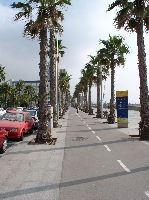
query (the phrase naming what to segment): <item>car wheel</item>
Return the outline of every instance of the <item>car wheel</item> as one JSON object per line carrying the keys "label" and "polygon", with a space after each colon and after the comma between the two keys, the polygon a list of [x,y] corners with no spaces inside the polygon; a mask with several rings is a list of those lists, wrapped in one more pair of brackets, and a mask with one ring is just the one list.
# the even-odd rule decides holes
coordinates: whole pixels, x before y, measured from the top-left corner
{"label": "car wheel", "polygon": [[33,125],[29,132],[31,134],[33,134],[34,128],[34,127]]}
{"label": "car wheel", "polygon": [[5,137],[3,141],[3,145],[1,149],[1,153],[4,153],[5,152],[7,148],[7,143],[8,145],[7,140],[7,138]]}
{"label": "car wheel", "polygon": [[23,141],[24,135],[24,130],[23,132],[22,130],[21,135],[19,139],[21,141]]}
{"label": "car wheel", "polygon": [[38,123],[35,123],[34,128],[34,130],[37,130],[38,128]]}

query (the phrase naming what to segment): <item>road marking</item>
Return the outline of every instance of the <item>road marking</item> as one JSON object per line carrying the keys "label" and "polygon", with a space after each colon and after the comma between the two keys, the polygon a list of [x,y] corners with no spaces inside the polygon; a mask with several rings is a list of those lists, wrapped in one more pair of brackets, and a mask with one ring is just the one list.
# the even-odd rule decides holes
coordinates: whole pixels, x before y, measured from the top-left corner
{"label": "road marking", "polygon": [[145,191],[145,194],[148,198],[149,196],[149,191]]}
{"label": "road marking", "polygon": [[91,130],[91,127],[89,127],[87,128]]}
{"label": "road marking", "polygon": [[107,151],[111,152],[111,149],[106,145],[103,146],[107,149]]}
{"label": "road marking", "polygon": [[95,134],[95,131],[92,131],[93,134]]}
{"label": "road marking", "polygon": [[131,172],[122,162],[121,160],[117,160],[117,161],[122,167],[125,171],[129,173],[130,172]]}
{"label": "road marking", "polygon": [[102,141],[100,137],[98,136],[95,137],[100,141]]}

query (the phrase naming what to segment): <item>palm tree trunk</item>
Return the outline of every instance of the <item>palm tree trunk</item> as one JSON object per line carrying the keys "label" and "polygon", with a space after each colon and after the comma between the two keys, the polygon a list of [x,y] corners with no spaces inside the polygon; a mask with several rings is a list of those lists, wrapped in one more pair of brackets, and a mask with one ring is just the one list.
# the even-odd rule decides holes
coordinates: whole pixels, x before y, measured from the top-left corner
{"label": "palm tree trunk", "polygon": [[59,114],[58,112],[59,119],[61,116],[61,92],[59,87],[58,89],[58,105],[59,103],[58,107],[60,108],[58,110]]}
{"label": "palm tree trunk", "polygon": [[115,69],[113,61],[111,63],[111,68],[110,66],[111,70],[111,92],[110,107],[110,113],[108,117],[108,123],[111,124],[115,123],[115,98],[114,87],[115,83],[114,85],[115,73]]}
{"label": "palm tree trunk", "polygon": [[101,118],[101,111],[100,98],[100,70],[98,65],[97,68],[97,113],[96,117],[99,118]]}
{"label": "palm tree trunk", "polygon": [[66,112],[68,110],[69,104],[69,93],[70,92],[66,91]]}
{"label": "palm tree trunk", "polygon": [[87,89],[85,89],[84,92],[84,108],[86,114],[88,112],[88,108],[87,97]]}
{"label": "palm tree trunk", "polygon": [[46,135],[50,134],[48,128],[49,115],[48,108],[48,89],[47,84],[48,86],[47,68],[47,30],[48,29],[44,28],[40,31],[40,60],[39,67],[40,71],[39,73],[40,77],[39,92],[39,126],[37,134],[37,141],[39,142],[43,142],[43,136],[48,136]]}
{"label": "palm tree trunk", "polygon": [[61,109],[62,107],[61,111],[62,117],[64,114],[64,92],[62,90],[61,95]]}
{"label": "palm tree trunk", "polygon": [[77,99],[77,105],[80,110],[80,94],[78,94]]}
{"label": "palm tree trunk", "polygon": [[92,115],[93,114],[91,104],[91,86],[93,85],[89,84],[89,92],[88,97],[89,101],[88,99],[89,105],[89,115]]}
{"label": "palm tree trunk", "polygon": [[137,35],[138,54],[138,63],[140,82],[140,106],[141,104],[140,114],[141,118],[140,127],[141,132],[140,133],[140,139],[149,139],[149,114],[148,97],[148,92],[147,77],[147,73],[146,58],[145,47],[144,43],[143,30],[143,19],[139,18],[138,17]]}
{"label": "palm tree trunk", "polygon": [[57,89],[56,91],[56,67],[55,56],[54,58],[55,53],[54,48],[55,50],[54,41],[54,31],[52,28],[50,31],[50,98],[51,106],[53,106],[53,127],[56,128],[58,126],[57,111],[56,93]]}

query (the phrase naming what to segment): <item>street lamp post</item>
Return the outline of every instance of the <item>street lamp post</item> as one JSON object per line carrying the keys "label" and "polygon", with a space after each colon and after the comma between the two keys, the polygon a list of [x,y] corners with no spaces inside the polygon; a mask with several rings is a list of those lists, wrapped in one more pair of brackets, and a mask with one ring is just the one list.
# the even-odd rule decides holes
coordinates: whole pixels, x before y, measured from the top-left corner
{"label": "street lamp post", "polygon": [[58,95],[59,97],[58,92],[59,94],[58,83],[58,55],[59,51],[58,46],[58,34],[57,32],[56,39],[56,100],[57,114],[57,119],[59,119],[59,100]]}
{"label": "street lamp post", "polygon": [[101,94],[101,99],[100,97],[101,101],[100,105],[101,107],[101,120],[103,117],[103,95],[102,82],[102,65],[100,65],[100,80]]}

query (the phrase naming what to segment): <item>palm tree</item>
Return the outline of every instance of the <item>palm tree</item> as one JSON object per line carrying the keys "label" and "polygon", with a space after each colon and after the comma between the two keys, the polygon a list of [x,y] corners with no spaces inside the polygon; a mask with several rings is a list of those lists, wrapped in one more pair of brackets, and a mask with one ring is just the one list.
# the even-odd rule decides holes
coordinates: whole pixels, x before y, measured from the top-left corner
{"label": "palm tree", "polygon": [[5,67],[3,67],[0,63],[0,82],[5,81]]}
{"label": "palm tree", "polygon": [[[59,74],[59,78],[58,85],[60,89],[60,100],[61,98],[60,107],[60,112],[63,108],[64,112],[66,109],[65,107],[66,105],[65,98],[67,101],[67,97],[69,92],[69,86],[70,88],[69,82],[71,78],[70,77],[72,76],[68,75],[67,71],[63,70],[60,70]],[[60,114],[62,114],[61,112]]]}
{"label": "palm tree", "polygon": [[17,98],[18,102],[17,105],[20,106],[21,100],[21,96],[23,92],[24,88],[24,81],[23,80],[19,80],[16,84],[15,86],[17,93]]}
{"label": "palm tree", "polygon": [[[55,46],[56,62],[57,66],[56,64],[57,71],[56,69],[57,73],[58,76],[59,71],[58,66],[60,59],[60,57],[63,57],[65,53],[64,49],[66,48],[66,47],[62,45],[62,40],[58,39],[58,36],[55,40]],[[57,108],[58,120],[60,116],[61,118],[61,99],[60,101],[61,96],[60,92],[59,83],[57,83]],[[59,80],[60,79],[56,80],[59,81]]]}
{"label": "palm tree", "polygon": [[123,26],[126,31],[136,32],[137,36],[138,56],[138,63],[140,82],[140,103],[141,107],[140,112],[141,119],[140,124],[140,139],[149,139],[149,116],[148,95],[147,74],[146,57],[144,41],[143,32],[144,34],[144,25],[147,31],[149,28],[149,16],[148,1],[146,0],[124,0],[126,1],[120,0],[116,0],[115,2],[110,5],[109,4],[108,12],[116,7],[120,8],[118,12],[117,10],[117,15],[114,20],[114,22],[116,26],[116,28],[121,29]]}
{"label": "palm tree", "polygon": [[80,94],[82,93],[83,87],[82,89],[82,84],[79,82],[75,87],[75,91],[74,92],[73,97],[75,100],[76,98],[75,107],[80,108]]}
{"label": "palm tree", "polygon": [[24,94],[27,98],[26,97],[26,102],[27,106],[32,106],[32,102],[34,101],[34,96],[36,95],[35,88],[31,85],[26,85],[24,89],[24,91],[23,96]]}
{"label": "palm tree", "polygon": [[10,94],[11,94],[11,86],[6,82],[5,82],[1,84],[0,87],[1,104],[3,104],[4,107],[7,108]]}
{"label": "palm tree", "polygon": [[84,69],[81,70],[82,75],[81,80],[80,80],[82,84],[84,95],[84,106],[83,110],[86,114],[88,111],[88,102],[87,98],[88,84],[88,77],[86,75],[86,70]]}
{"label": "palm tree", "polygon": [[[102,103],[100,98],[102,94],[101,95],[101,91],[100,88],[102,84],[101,82],[102,80],[106,80],[108,73],[108,69],[106,65],[107,64],[105,58],[104,60],[104,56],[101,54],[100,49],[97,53],[96,57],[93,57],[93,58],[95,69],[97,76],[96,85],[97,83],[97,112],[96,116],[97,118],[101,118],[101,105],[102,107],[101,103]],[[102,66],[102,71],[101,69]]]}
{"label": "palm tree", "polygon": [[50,29],[49,27],[50,33],[50,49],[49,53],[50,61],[50,102],[52,107],[53,105],[53,127],[58,127],[57,109],[57,95],[55,95],[57,92],[57,86],[56,82],[57,76],[56,69],[55,46],[55,32],[61,32],[63,31],[61,25],[57,22],[60,20],[61,22],[64,18],[64,16],[60,9],[59,11],[58,9],[61,5],[61,7],[68,5],[70,5],[70,0],[59,0],[55,1],[51,1],[49,9],[50,9],[50,11],[52,19],[52,23]]}
{"label": "palm tree", "polygon": [[128,53],[129,51],[127,45],[123,43],[123,39],[124,40],[121,36],[113,36],[113,37],[109,35],[109,39],[107,40],[100,40],[100,43],[105,46],[99,51],[108,65],[106,66],[111,69],[111,91],[110,108],[110,113],[108,119],[108,123],[115,123],[115,86],[115,67],[118,66],[124,66],[125,62],[125,60],[124,55]]}
{"label": "palm tree", "polygon": [[17,91],[15,87],[11,87],[10,98],[9,99],[10,107],[16,107],[18,105],[17,100]]}
{"label": "palm tree", "polygon": [[[20,2],[11,4],[11,7],[21,9],[21,11],[17,14],[16,15],[15,20],[24,19],[28,21],[25,26],[24,33],[25,35],[30,36],[33,38],[38,37],[40,42],[40,60],[39,67],[40,71],[39,73],[40,77],[39,94],[39,126],[37,134],[37,141],[39,142],[43,142],[45,138],[49,137],[50,132],[49,127],[50,114],[48,106],[48,93],[47,60],[48,46],[47,33],[47,29],[50,29],[51,33],[50,43],[51,53],[50,51],[51,69],[51,77],[54,77],[51,81],[51,85],[54,85],[52,89],[51,101],[54,107],[54,112],[56,107],[55,105],[55,101],[54,96],[55,88],[54,80],[55,82],[55,75],[54,70],[52,72],[52,67],[54,68],[54,51],[53,53],[54,45],[53,46],[54,39],[53,35],[54,27],[58,26],[57,20],[59,19],[59,15],[62,13],[58,11],[60,10],[56,10],[57,5],[58,6],[63,6],[67,4],[71,4],[69,0],[57,0],[56,2],[53,0],[26,0],[25,3]],[[36,18],[32,18],[33,13],[34,9],[37,13]]]}
{"label": "palm tree", "polygon": [[[48,49],[47,30],[50,26],[51,28],[51,24],[53,21],[53,17],[52,19],[50,11],[51,1],[49,0],[44,0],[46,1],[40,0],[36,1],[32,0],[33,1],[29,0],[25,2],[27,3],[22,3],[20,2],[11,4],[12,8],[17,8],[22,10],[20,12],[16,14],[15,20],[23,19],[28,20],[28,21],[25,26],[24,33],[25,35],[30,36],[33,38],[38,37],[40,42],[40,54],[39,52],[40,57],[39,70],[40,70],[39,75],[40,75],[39,96],[39,117],[39,126],[37,134],[37,140],[38,142],[42,142],[46,141],[44,139],[49,137],[50,133],[48,123],[50,119],[50,115],[48,107],[48,90],[47,63],[47,55]],[[34,10],[38,11],[36,17],[33,21],[32,15]]]}
{"label": "palm tree", "polygon": [[93,63],[92,62],[91,60],[90,62],[85,65],[85,68],[86,72],[85,72],[88,79],[88,87],[89,85],[88,92],[88,96],[89,110],[89,115],[93,114],[93,111],[91,105],[91,88],[93,84],[94,83],[96,78],[95,77],[95,67]]}

